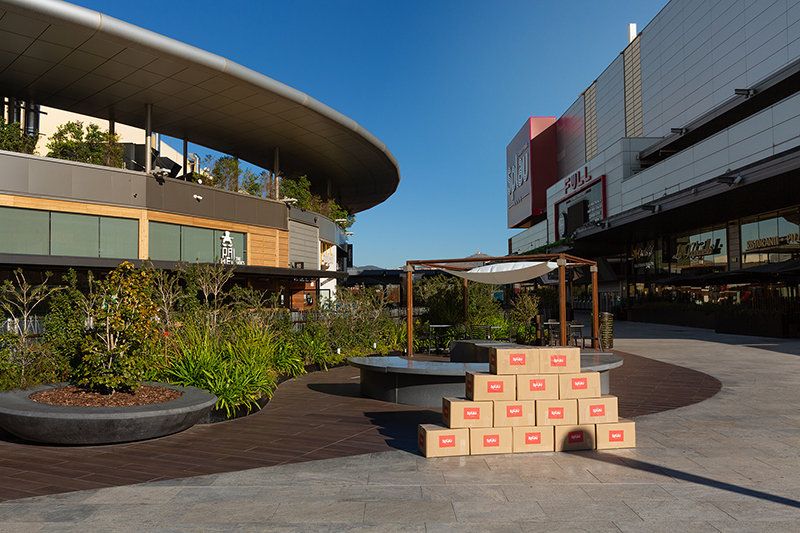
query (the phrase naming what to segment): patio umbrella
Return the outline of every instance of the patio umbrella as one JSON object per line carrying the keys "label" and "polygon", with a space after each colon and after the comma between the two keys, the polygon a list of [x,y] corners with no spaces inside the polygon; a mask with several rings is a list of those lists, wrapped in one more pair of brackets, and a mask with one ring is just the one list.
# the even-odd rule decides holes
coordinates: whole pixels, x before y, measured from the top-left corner
{"label": "patio umbrella", "polygon": [[501,285],[525,282],[546,274],[558,268],[557,264],[551,261],[545,262],[529,262],[521,261],[519,262],[513,262],[497,263],[473,268],[467,271],[450,270],[446,268],[447,273],[472,281],[489,284],[496,284]]}

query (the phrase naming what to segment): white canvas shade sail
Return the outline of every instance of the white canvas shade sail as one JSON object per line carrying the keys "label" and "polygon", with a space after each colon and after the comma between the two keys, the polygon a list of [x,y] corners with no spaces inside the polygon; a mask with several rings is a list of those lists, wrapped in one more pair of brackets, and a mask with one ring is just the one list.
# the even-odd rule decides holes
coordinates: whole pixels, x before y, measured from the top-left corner
{"label": "white canvas shade sail", "polygon": [[445,270],[449,273],[468,280],[481,283],[502,285],[506,284],[521,283],[539,277],[548,273],[558,267],[556,263],[551,261],[547,262],[529,262],[521,261],[519,262],[511,262],[499,263],[477,267],[467,271]]}

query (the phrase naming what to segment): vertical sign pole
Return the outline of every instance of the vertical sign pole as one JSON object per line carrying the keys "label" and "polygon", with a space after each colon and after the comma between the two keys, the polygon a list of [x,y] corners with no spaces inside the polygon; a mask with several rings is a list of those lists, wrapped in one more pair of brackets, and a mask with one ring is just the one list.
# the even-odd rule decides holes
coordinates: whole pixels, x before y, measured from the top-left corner
{"label": "vertical sign pole", "polygon": [[591,272],[592,292],[592,338],[593,336],[592,346],[596,349],[600,347],[599,337],[600,339],[599,324],[599,313],[598,290],[598,270],[596,264],[590,267]]}
{"label": "vertical sign pole", "polygon": [[559,310],[560,332],[560,346],[566,346],[567,333],[566,329],[567,325],[566,316],[566,264],[567,262],[563,254],[559,254],[559,258],[557,262],[559,270],[559,297],[560,303]]}
{"label": "vertical sign pole", "polygon": [[406,272],[407,302],[407,352],[408,356],[414,356],[413,331],[413,268],[411,265],[407,264],[405,268]]}

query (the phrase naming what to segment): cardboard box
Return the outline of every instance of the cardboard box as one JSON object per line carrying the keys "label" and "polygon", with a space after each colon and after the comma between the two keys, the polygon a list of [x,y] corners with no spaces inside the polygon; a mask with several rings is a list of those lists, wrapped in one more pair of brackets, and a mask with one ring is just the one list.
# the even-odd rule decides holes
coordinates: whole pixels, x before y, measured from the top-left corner
{"label": "cardboard box", "polygon": [[512,453],[513,447],[513,433],[511,427],[497,427],[493,428],[470,428],[470,455],[497,454]]}
{"label": "cardboard box", "polygon": [[516,376],[512,375],[498,375],[482,372],[466,372],[466,395],[468,399],[476,401],[495,400],[516,400]]}
{"label": "cardboard box", "polygon": [[531,374],[527,375],[517,375],[517,400],[559,399],[559,386],[558,375],[552,374]]}
{"label": "cardboard box", "polygon": [[636,446],[636,437],[635,424],[632,420],[620,419],[615,423],[604,423],[596,425],[597,441],[597,449],[607,449],[632,448]]}
{"label": "cardboard box", "polygon": [[583,425],[568,425],[555,427],[555,451],[591,450],[595,449],[596,441],[595,424],[585,424]]}
{"label": "cardboard box", "polygon": [[448,398],[446,397],[442,399],[442,420],[444,425],[450,428],[493,427],[493,403],[490,401],[472,401],[465,398]]}
{"label": "cardboard box", "polygon": [[531,426],[535,425],[535,402],[532,400],[515,400],[511,401],[494,401],[494,427]]}
{"label": "cardboard box", "polygon": [[540,452],[550,452],[554,451],[554,426],[531,426],[529,427],[513,427],[513,453]]}
{"label": "cardboard box", "polygon": [[418,427],[418,446],[420,453],[426,457],[460,456],[469,455],[470,451],[469,443],[470,439],[468,428],[448,428],[435,424],[420,424]]}
{"label": "cardboard box", "polygon": [[498,375],[519,374],[539,374],[539,349],[533,348],[490,348],[490,373]]}
{"label": "cardboard box", "polygon": [[577,410],[577,399],[561,399],[557,400],[535,400],[536,412],[536,426],[556,425],[577,425],[578,421]]}
{"label": "cardboard box", "polygon": [[579,398],[596,398],[601,396],[600,375],[598,371],[587,371],[571,374],[559,374],[559,397],[562,399]]}
{"label": "cardboard box", "polygon": [[610,395],[602,395],[598,398],[582,398],[578,399],[578,423],[583,424],[614,423],[618,421],[618,401],[616,396]]}
{"label": "cardboard box", "polygon": [[555,347],[551,348],[542,348],[540,358],[540,365],[539,374],[566,374],[579,373],[581,368],[580,361],[580,349],[576,347]]}

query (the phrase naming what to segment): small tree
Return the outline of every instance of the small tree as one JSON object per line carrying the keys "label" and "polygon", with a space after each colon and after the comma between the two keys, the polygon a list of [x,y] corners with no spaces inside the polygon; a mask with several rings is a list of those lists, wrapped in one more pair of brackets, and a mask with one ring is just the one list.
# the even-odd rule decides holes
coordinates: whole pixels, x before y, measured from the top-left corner
{"label": "small tree", "polygon": [[60,125],[50,139],[46,146],[49,150],[48,157],[120,168],[124,166],[122,147],[118,144],[119,136],[107,131],[103,133],[96,124],[90,123],[84,132],[83,122],[77,121]]}
{"label": "small tree", "polygon": [[30,154],[34,154],[39,135],[37,133],[29,134],[24,131],[19,123],[6,123],[4,119],[0,116],[0,150]]}
{"label": "small tree", "polygon": [[145,373],[149,357],[153,351],[158,333],[157,308],[153,301],[152,271],[146,268],[136,269],[131,262],[124,262],[101,281],[90,280],[90,290],[87,299],[91,323],[91,333],[85,340],[83,361],[77,370],[78,379],[82,385],[106,391],[138,389],[138,382]]}

